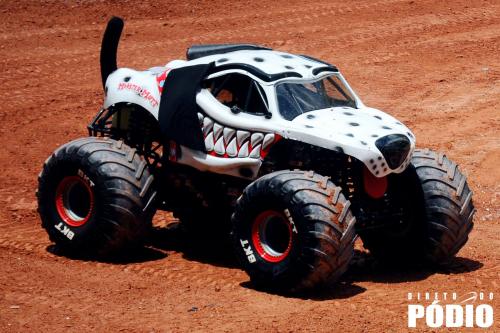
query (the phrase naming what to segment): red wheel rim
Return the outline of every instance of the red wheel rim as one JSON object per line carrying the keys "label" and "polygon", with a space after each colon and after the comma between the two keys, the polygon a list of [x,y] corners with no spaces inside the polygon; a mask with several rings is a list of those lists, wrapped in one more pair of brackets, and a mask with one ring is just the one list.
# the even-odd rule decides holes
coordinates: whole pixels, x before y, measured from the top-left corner
{"label": "red wheel rim", "polygon": [[292,247],[293,236],[292,233],[292,226],[282,211],[266,210],[256,217],[252,226],[252,241],[255,248],[260,257],[269,262],[274,263],[278,263],[284,260],[289,254]]}
{"label": "red wheel rim", "polygon": [[85,180],[78,176],[67,176],[57,185],[55,200],[56,209],[61,219],[70,226],[77,227],[84,225],[90,219],[94,206],[94,197],[92,188],[90,186]]}

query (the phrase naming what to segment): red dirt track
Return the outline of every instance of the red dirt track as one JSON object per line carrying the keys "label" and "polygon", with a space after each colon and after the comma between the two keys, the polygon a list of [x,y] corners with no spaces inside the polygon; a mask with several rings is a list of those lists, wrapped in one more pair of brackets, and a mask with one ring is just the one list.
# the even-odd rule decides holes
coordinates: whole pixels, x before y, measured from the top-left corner
{"label": "red dirt track", "polygon": [[[209,1],[123,1],[118,5],[112,1],[48,1],[2,0],[0,4],[0,293],[0,331],[10,332],[27,331],[131,331],[135,332],[220,331],[235,332],[239,331],[398,332],[407,331],[407,292],[457,292],[460,296],[473,291],[494,292],[495,324],[487,332],[500,331],[500,251],[500,2],[495,0],[440,1],[428,0],[329,1],[323,0],[216,3]],[[56,147],[72,139],[86,135],[86,125],[98,110],[103,98],[99,68],[99,46],[105,23],[111,15],[124,16],[126,23],[118,54],[120,66],[145,69],[183,56],[188,45],[202,43],[251,42],[294,53],[307,54],[336,64],[366,104],[389,112],[415,131],[418,146],[445,151],[468,174],[476,208],[475,227],[467,244],[449,268],[437,271],[421,268],[408,270],[384,268],[361,251],[340,284],[302,298],[285,297],[255,290],[248,282],[248,276],[236,266],[230,255],[164,230],[157,230],[153,245],[125,262],[109,263],[71,259],[54,254],[37,214],[35,196],[38,174],[44,161]],[[457,332],[461,329],[432,329],[419,322],[419,331]],[[159,213],[154,222],[161,227],[170,221],[168,215]]]}

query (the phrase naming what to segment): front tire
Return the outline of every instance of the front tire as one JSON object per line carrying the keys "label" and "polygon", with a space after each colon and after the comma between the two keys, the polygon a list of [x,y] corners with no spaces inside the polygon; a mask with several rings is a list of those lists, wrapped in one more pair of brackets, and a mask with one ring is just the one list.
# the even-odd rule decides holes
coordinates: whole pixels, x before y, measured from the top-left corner
{"label": "front tire", "polygon": [[366,249],[381,260],[418,261],[424,261],[436,264],[444,264],[450,261],[459,250],[464,246],[473,227],[473,216],[475,211],[472,201],[472,192],[467,183],[466,176],[460,172],[457,165],[442,154],[425,149],[415,151],[410,167],[402,174],[393,179],[398,184],[395,196],[399,198],[402,203],[401,207],[392,207],[393,211],[400,209],[405,212],[400,222],[407,227],[403,233],[395,233],[394,228],[369,231],[358,231]]}
{"label": "front tire", "polygon": [[253,284],[260,288],[296,292],[334,282],[345,272],[354,252],[353,245],[356,236],[354,230],[355,219],[350,210],[350,203],[341,192],[341,188],[336,186],[327,178],[312,172],[296,171],[280,171],[266,175],[249,185],[238,200],[232,219],[233,226],[232,237],[237,255],[243,267],[249,275]]}
{"label": "front tire", "polygon": [[146,162],[136,151],[121,142],[106,138],[87,137],[69,142],[58,149],[47,159],[39,176],[39,187],[37,193],[39,212],[42,222],[42,226],[47,232],[51,241],[55,242],[58,248],[69,253],[76,253],[86,255],[107,255],[114,254],[130,245],[140,243],[142,237],[150,226],[155,211],[154,198],[156,194],[153,182],[154,178],[149,169]]}

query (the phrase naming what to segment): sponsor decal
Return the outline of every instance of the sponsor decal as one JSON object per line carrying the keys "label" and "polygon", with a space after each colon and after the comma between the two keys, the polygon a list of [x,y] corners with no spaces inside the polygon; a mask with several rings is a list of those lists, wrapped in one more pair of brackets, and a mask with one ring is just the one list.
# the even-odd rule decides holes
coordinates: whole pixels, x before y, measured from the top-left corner
{"label": "sponsor decal", "polygon": [[80,169],[78,169],[77,174],[80,177],[88,184],[89,184],[90,187],[94,187],[95,185],[85,173]]}
{"label": "sponsor decal", "polygon": [[156,107],[159,103],[157,99],[152,95],[150,91],[137,85],[133,83],[124,82],[120,82],[122,83],[119,83],[118,90],[128,90],[136,93],[141,97],[145,99],[150,103],[152,107]]}
{"label": "sponsor decal", "polygon": [[472,292],[461,294],[454,292],[447,292],[439,293],[435,292],[415,293],[408,293],[408,301],[413,304],[408,304],[408,310],[407,315],[409,328],[423,327],[440,328],[444,327],[449,328],[488,328],[492,326],[494,321],[494,311],[492,306],[488,303],[492,301],[494,297],[494,292]]}
{"label": "sponsor decal", "polygon": [[70,240],[72,240],[74,236],[74,232],[67,226],[62,222],[60,222],[60,223],[54,226],[54,227]]}
{"label": "sponsor decal", "polygon": [[240,239],[240,242],[243,249],[247,258],[250,263],[255,263],[256,261],[256,259],[252,249],[251,248],[248,240],[244,240]]}

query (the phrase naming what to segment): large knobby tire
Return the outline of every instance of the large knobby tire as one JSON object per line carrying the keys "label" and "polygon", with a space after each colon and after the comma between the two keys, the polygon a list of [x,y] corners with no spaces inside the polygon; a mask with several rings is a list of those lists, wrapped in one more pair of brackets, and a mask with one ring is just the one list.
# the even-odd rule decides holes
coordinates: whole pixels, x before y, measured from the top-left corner
{"label": "large knobby tire", "polygon": [[350,203],[341,192],[341,188],[336,186],[326,177],[311,172],[299,171],[279,171],[267,175],[255,181],[246,188],[238,201],[232,219],[232,237],[237,255],[243,267],[249,275],[253,284],[259,288],[290,292],[296,292],[332,283],[346,270],[354,251],[353,245],[356,235],[354,231],[355,219],[350,210]]}
{"label": "large knobby tire", "polygon": [[106,138],[87,137],[75,140],[60,147],[47,159],[39,176],[39,185],[37,193],[39,213],[42,221],[42,226],[47,232],[51,241],[55,242],[58,248],[68,253],[105,256],[115,254],[126,247],[139,244],[150,226],[155,210],[154,200],[156,193],[152,175],[145,160],[133,149],[119,141]]}
{"label": "large knobby tire", "polygon": [[468,240],[468,236],[473,227],[473,216],[475,211],[472,201],[472,192],[467,183],[466,176],[461,173],[457,165],[446,157],[443,153],[417,149],[414,153],[411,164],[399,180],[401,189],[399,195],[407,200],[404,207],[407,211],[405,223],[409,225],[406,232],[396,235],[389,230],[381,230],[377,232],[359,232],[366,248],[380,259],[387,260],[423,261],[435,264],[444,264],[450,261]]}

